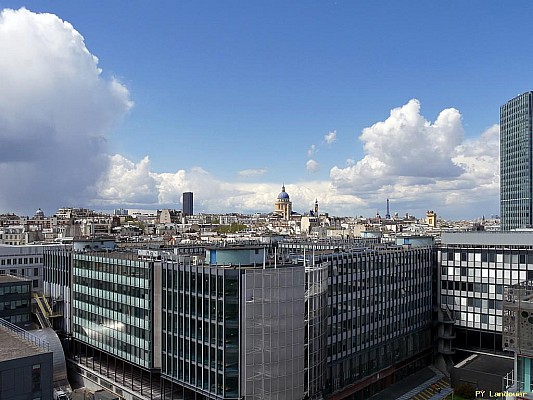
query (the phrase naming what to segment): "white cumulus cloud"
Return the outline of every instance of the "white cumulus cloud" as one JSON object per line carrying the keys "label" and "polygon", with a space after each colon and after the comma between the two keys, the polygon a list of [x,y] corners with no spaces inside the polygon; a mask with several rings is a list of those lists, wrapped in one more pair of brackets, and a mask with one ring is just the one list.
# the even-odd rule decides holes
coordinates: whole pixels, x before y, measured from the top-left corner
{"label": "white cumulus cloud", "polygon": [[137,164],[118,154],[110,157],[109,168],[106,175],[100,180],[97,186],[99,200],[103,203],[130,205],[156,205],[159,200],[157,192],[157,188],[158,182],[155,175],[151,171],[150,159],[146,156]]}
{"label": "white cumulus cloud", "polygon": [[306,169],[310,172],[317,172],[319,169],[319,163],[313,159],[311,159],[306,162]]}
{"label": "white cumulus cloud", "polygon": [[474,139],[464,139],[464,131],[459,111],[453,108],[442,110],[434,122],[430,122],[420,114],[420,101],[413,99],[403,106],[392,110],[388,118],[363,130],[359,138],[363,143],[365,157],[354,163],[348,163],[346,167],[333,167],[330,171],[330,177],[334,186],[342,193],[359,195],[369,207],[384,205],[386,198],[391,198],[391,203],[406,211],[419,213],[428,208],[440,210],[451,215],[468,214],[474,218],[481,209],[498,213],[499,163],[499,127],[495,125]]}
{"label": "white cumulus cloud", "polygon": [[32,209],[37,205],[51,212],[64,204],[84,204],[99,177],[107,170],[108,165],[105,153],[106,138],[117,122],[132,105],[127,88],[116,80],[103,78],[98,65],[98,59],[86,48],[83,37],[70,24],[51,14],[37,14],[23,8],[18,10],[4,9],[0,15],[0,119],[0,184],[2,191],[0,210],[21,211]]}
{"label": "white cumulus cloud", "polygon": [[[181,208],[181,196],[184,191],[194,191],[195,207],[196,212],[242,212],[246,213],[261,212],[272,212],[274,203],[283,183],[237,182],[229,182],[218,179],[214,175],[200,167],[195,167],[188,170],[181,170],[171,173],[157,173],[152,171],[149,158],[145,157],[138,162],[131,161],[120,155],[110,157],[110,169],[97,186],[99,197],[93,200],[93,205],[109,208],[121,207],[150,208]],[[309,181],[285,185],[290,196],[295,210],[303,213],[312,208],[314,201],[318,198],[322,210],[341,215],[353,215],[357,212],[356,208],[365,204],[357,195],[341,193],[327,181]]]}
{"label": "white cumulus cloud", "polygon": [[325,142],[329,145],[330,144],[332,144],[336,139],[336,135],[337,137],[336,131],[329,131],[324,137]]}

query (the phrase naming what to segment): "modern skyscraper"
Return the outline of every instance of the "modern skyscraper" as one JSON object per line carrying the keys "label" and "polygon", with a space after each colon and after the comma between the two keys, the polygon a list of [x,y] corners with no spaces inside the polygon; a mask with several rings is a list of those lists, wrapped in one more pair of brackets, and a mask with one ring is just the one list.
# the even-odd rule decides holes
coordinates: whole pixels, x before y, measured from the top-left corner
{"label": "modern skyscraper", "polygon": [[184,192],[183,195],[183,214],[186,215],[193,215],[193,192]]}
{"label": "modern skyscraper", "polygon": [[528,227],[533,225],[533,143],[532,138],[533,92],[527,92],[510,100],[500,108],[500,202],[501,224],[502,230]]}

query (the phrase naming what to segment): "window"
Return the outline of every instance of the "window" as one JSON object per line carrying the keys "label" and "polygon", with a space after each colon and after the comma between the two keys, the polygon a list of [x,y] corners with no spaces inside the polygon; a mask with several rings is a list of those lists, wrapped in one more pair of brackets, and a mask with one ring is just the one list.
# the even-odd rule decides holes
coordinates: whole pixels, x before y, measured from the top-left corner
{"label": "window", "polygon": [[38,276],[39,273],[39,269],[38,268],[34,268],[34,276]]}
{"label": "window", "polygon": [[41,366],[40,364],[36,364],[32,366],[32,391],[40,391],[41,389]]}
{"label": "window", "polygon": [[33,280],[32,285],[33,288],[37,288],[39,285],[39,281],[37,280]]}

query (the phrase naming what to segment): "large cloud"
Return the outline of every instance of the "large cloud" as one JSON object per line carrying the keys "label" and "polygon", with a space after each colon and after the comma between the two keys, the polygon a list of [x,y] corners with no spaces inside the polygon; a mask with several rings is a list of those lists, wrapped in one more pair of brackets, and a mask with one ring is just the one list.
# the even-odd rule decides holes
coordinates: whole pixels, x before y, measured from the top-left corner
{"label": "large cloud", "polygon": [[331,177],[338,187],[351,187],[360,183],[366,188],[377,187],[395,182],[398,177],[434,178],[443,177],[455,177],[461,174],[461,169],[451,159],[455,151],[455,147],[461,143],[464,135],[462,126],[460,113],[454,108],[442,110],[434,124],[428,121],[420,114],[420,104],[418,100],[413,99],[403,106],[392,110],[389,117],[385,120],[363,130],[360,139],[364,144],[365,157],[354,165],[344,169],[335,167],[331,170]]}
{"label": "large cloud", "polygon": [[487,212],[498,213],[499,163],[499,127],[495,125],[483,133],[479,138],[464,140],[464,133],[460,113],[455,109],[444,109],[433,124],[420,115],[420,104],[418,100],[411,100],[406,105],[392,110],[388,118],[363,130],[360,139],[364,144],[365,155],[362,159],[343,168],[335,166],[330,171],[331,182],[341,193],[359,195],[368,206],[377,206],[385,204],[385,199],[390,197],[395,205],[406,211],[416,213],[420,216],[426,208],[433,208],[450,216],[465,216],[476,217],[478,212]]}
{"label": "large cloud", "polygon": [[[499,169],[499,128],[496,124],[476,138],[464,139],[460,113],[454,109],[443,110],[433,124],[420,115],[420,103],[414,99],[406,105],[392,111],[388,119],[363,130],[362,138],[366,155],[358,161],[348,158],[345,168],[333,167],[330,172],[330,181],[302,181],[285,185],[296,211],[305,212],[313,206],[314,200],[318,198],[321,210],[336,215],[374,215],[377,209],[384,215],[387,197],[391,199],[391,212],[408,213],[422,217],[427,209],[433,209],[446,218],[473,217],[498,213]],[[110,158],[111,164],[109,171],[98,187],[100,198],[96,204],[112,206],[135,205],[150,208],[181,208],[181,196],[184,191],[193,191],[195,195],[195,209],[199,212],[270,212],[282,183],[235,182],[223,181],[200,167],[168,173],[157,173],[152,171],[147,157],[136,163],[116,155]]]}
{"label": "large cloud", "polygon": [[[188,191],[194,192],[196,212],[241,212],[248,213],[273,211],[273,204],[281,188],[281,183],[224,182],[200,167],[195,167],[188,170],[179,170],[173,173],[157,173],[152,171],[148,156],[136,163],[129,160],[120,155],[115,155],[110,158],[110,167],[108,172],[98,185],[99,198],[94,200],[93,205],[110,207],[135,206],[134,208],[181,208],[181,197],[183,192]],[[361,199],[353,195],[340,193],[327,181],[311,181],[286,185],[286,190],[290,194],[294,209],[304,213],[313,207],[314,201],[318,198],[322,210],[339,215],[354,215],[357,211],[355,207],[364,205]]]}
{"label": "large cloud", "polygon": [[108,157],[104,155],[106,137],[119,118],[132,106],[127,88],[114,79],[104,79],[98,66],[98,59],[89,52],[84,43],[83,37],[68,23],[51,14],[37,14],[25,9],[15,10],[4,9],[0,15],[0,128],[0,185],[2,189],[0,200],[0,211],[28,211],[37,206],[53,212],[59,205],[84,204],[99,177],[107,171]]}

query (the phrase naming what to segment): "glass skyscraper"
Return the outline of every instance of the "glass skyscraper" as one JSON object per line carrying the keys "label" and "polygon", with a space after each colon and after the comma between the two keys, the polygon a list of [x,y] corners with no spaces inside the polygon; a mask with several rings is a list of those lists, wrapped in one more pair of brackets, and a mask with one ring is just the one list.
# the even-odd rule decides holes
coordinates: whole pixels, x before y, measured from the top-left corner
{"label": "glass skyscraper", "polygon": [[183,195],[183,214],[186,215],[190,216],[194,214],[193,211],[193,193],[191,192],[184,192]]}
{"label": "glass skyscraper", "polygon": [[532,129],[532,114],[533,92],[527,92],[510,100],[500,108],[500,202],[501,224],[502,230],[508,230],[533,226],[533,175],[532,166],[533,162]]}

